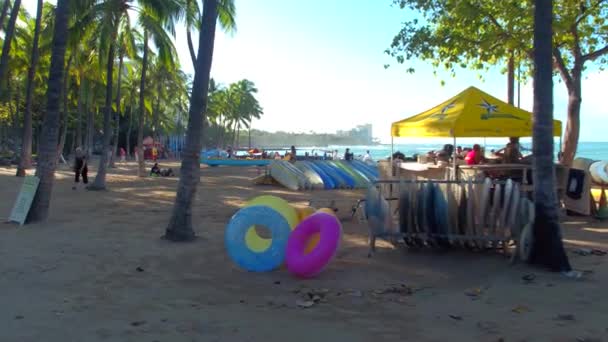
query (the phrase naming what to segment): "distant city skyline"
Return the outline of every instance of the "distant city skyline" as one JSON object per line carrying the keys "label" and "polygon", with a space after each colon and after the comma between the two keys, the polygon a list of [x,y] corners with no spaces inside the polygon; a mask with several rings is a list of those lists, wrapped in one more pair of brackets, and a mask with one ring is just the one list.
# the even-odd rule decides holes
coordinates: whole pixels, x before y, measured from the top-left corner
{"label": "distant city skyline", "polygon": [[[372,121],[374,128],[373,135],[385,142],[390,142],[390,126],[392,122],[417,114],[442,102],[470,86],[475,86],[502,100],[506,100],[507,88],[506,76],[500,72],[505,66],[500,65],[483,74],[483,82],[478,71],[457,70],[455,79],[447,72],[438,69],[436,75],[429,62],[415,61],[416,73],[410,75],[404,67],[383,53],[407,17],[407,13],[392,5],[392,0],[359,0],[350,2],[317,0],[301,1],[266,0],[262,1],[236,1],[237,15],[237,30],[233,35],[217,31],[212,76],[218,82],[226,84],[246,78],[254,82],[259,90],[258,98],[264,110],[262,118],[253,122],[253,127],[269,131],[334,132],[345,126],[352,127]],[[608,116],[608,107],[604,105],[605,87],[608,82],[608,72],[592,67],[584,74],[580,141],[608,141],[604,132]],[[176,30],[177,36],[175,42],[182,67],[187,74],[193,71],[187,46],[184,24],[178,24]],[[567,93],[563,84],[556,76],[554,95],[554,117],[566,123]],[[521,89],[521,107],[529,112],[532,108],[532,84],[526,82]],[[23,1],[30,14],[35,12],[36,1]],[[392,64],[387,70],[385,64]]]}

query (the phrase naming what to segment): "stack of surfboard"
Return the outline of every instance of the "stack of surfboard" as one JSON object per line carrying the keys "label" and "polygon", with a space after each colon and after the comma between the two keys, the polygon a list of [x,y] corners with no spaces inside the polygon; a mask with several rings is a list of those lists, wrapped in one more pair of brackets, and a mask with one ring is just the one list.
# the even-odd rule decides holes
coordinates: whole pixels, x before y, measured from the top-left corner
{"label": "stack of surfboard", "polygon": [[275,179],[278,183],[292,190],[344,189],[361,188],[366,188],[373,182],[378,179],[378,169],[360,161],[327,161],[323,160],[305,161],[298,161],[294,164],[287,161],[277,160],[271,163],[269,167],[271,177]]}
{"label": "stack of surfboard", "polygon": [[608,161],[595,161],[590,164],[589,168],[589,172],[593,181],[600,185],[608,185]]}
{"label": "stack of surfboard", "polygon": [[[392,228],[385,224],[380,229],[377,222],[387,222],[383,217],[368,222],[371,232],[377,236],[396,235],[403,238],[406,245],[417,247],[439,247],[460,246],[479,249],[506,247],[510,241],[518,241],[525,227],[530,232],[534,214],[532,202],[521,195],[518,184],[509,180],[504,184],[495,184],[487,177],[483,182],[441,183],[426,182],[422,183],[402,183],[397,185],[401,188],[398,206],[398,225],[393,226],[394,232],[386,232]],[[366,198],[366,208],[377,208],[379,199],[368,194]]]}

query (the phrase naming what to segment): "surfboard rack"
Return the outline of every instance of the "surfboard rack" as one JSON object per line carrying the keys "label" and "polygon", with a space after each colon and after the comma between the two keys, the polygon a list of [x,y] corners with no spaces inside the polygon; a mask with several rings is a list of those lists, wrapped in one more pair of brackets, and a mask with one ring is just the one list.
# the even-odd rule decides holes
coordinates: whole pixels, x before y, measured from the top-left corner
{"label": "surfboard rack", "polygon": [[375,242],[378,237],[392,243],[414,248],[432,247],[437,248],[463,247],[472,250],[501,250],[507,255],[525,257],[528,251],[518,249],[520,237],[523,231],[529,232],[534,218],[533,204],[517,183],[510,180],[495,181],[488,178],[473,180],[378,180],[369,187],[365,199],[359,202],[365,209],[362,216],[367,222],[369,230],[369,257],[375,252]]}

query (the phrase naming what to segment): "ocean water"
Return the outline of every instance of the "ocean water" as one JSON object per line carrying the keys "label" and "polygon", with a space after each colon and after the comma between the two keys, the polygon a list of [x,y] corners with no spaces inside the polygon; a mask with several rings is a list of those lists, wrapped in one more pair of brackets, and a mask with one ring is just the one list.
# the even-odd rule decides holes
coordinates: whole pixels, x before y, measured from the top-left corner
{"label": "ocean water", "polygon": [[[338,145],[323,147],[297,147],[299,155],[309,152],[312,156],[316,153],[322,155],[324,151],[329,151],[338,150],[339,155],[343,155],[346,148],[349,148],[356,156],[363,155],[368,149],[374,160],[388,158],[391,153],[391,144],[379,144],[381,145],[359,146],[346,146]],[[597,160],[608,160],[608,142],[580,142],[578,146],[577,157],[582,157]],[[401,143],[394,145],[394,152],[399,151],[403,153],[407,156],[411,156],[415,154],[423,154],[432,150],[440,150],[443,145],[451,142],[446,141],[442,142],[436,142],[422,143],[418,142],[406,144]],[[506,141],[501,142],[495,140],[484,144],[487,153],[493,149],[497,150],[505,146]],[[457,146],[470,147],[475,143],[484,146],[483,141],[463,141],[462,144],[457,141]],[[521,140],[521,144],[524,149],[530,149],[531,145],[530,141]],[[559,145],[557,141],[555,147],[556,153]]]}

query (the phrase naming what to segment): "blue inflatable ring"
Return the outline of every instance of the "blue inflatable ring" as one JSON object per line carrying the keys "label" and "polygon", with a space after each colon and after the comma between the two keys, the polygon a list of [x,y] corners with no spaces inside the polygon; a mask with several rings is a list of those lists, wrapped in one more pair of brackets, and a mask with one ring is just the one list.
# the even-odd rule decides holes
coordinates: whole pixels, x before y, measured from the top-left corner
{"label": "blue inflatable ring", "polygon": [[[251,206],[239,210],[230,220],[225,231],[225,245],[229,255],[237,265],[244,269],[249,271],[260,272],[269,271],[277,268],[283,264],[285,256],[288,238],[291,231],[289,224],[282,214],[266,206]],[[271,232],[271,245],[265,250],[257,252],[252,250],[248,247],[245,238],[248,230],[252,225],[264,226]]]}

